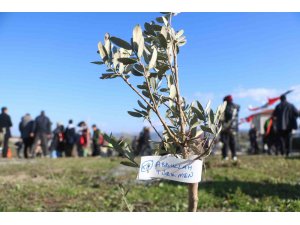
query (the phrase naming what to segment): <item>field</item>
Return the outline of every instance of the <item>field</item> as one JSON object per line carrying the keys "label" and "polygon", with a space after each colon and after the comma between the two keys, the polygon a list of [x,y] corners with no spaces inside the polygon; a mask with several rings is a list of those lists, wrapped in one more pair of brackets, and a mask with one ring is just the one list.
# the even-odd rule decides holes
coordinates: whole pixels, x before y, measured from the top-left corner
{"label": "field", "polygon": [[[187,211],[187,190],[185,185],[167,181],[141,182],[136,180],[137,170],[120,165],[121,158],[74,158],[72,159],[37,159],[28,161],[15,159],[6,160],[0,159],[0,211],[126,211],[130,210],[137,211]],[[262,156],[241,156],[237,165],[230,162],[224,163],[220,161],[219,157],[215,156],[206,162],[206,169],[199,187],[199,211],[300,211],[300,158],[289,158]]]}

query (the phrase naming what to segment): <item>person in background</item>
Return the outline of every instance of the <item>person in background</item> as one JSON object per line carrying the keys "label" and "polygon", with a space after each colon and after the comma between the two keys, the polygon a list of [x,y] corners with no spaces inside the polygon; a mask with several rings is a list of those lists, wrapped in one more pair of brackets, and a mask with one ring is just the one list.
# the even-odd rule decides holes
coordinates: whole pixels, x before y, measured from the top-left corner
{"label": "person in background", "polygon": [[135,155],[138,155],[137,151],[137,147],[138,141],[137,140],[137,136],[134,136],[133,141],[132,139],[131,147]]}
{"label": "person in background", "polygon": [[73,120],[69,120],[69,122],[64,134],[65,138],[65,153],[66,157],[71,157],[72,155],[73,149],[76,142],[76,133],[75,126],[73,124]]}
{"label": "person in background", "polygon": [[227,95],[229,96],[224,97],[223,101],[228,103],[227,104],[222,120],[221,118],[222,126],[221,136],[220,139],[223,144],[222,151],[222,156],[223,160],[228,160],[227,152],[229,147],[231,151],[232,160],[237,161],[236,150],[236,136],[238,132],[238,115],[240,107],[240,106],[233,103],[233,98],[231,95]]}
{"label": "person in background", "polygon": [[248,134],[249,136],[251,150],[250,152],[254,154],[259,154],[259,149],[257,140],[257,136],[258,132],[254,124],[251,124],[251,129],[250,129]]}
{"label": "person in background", "polygon": [[88,155],[88,151],[87,148],[89,145],[89,141],[90,137],[89,130],[87,124],[83,121],[78,124],[79,128],[78,133],[77,150],[79,158],[80,157],[86,157]]}
{"label": "person in background", "polygon": [[41,111],[41,114],[35,119],[33,131],[34,138],[34,142],[32,150],[32,156],[34,159],[35,155],[35,151],[39,140],[41,141],[41,145],[43,153],[43,156],[47,156],[48,154],[48,139],[50,139],[51,135],[51,123],[50,119],[46,116],[44,111]]}
{"label": "person in background", "polygon": [[58,122],[57,125],[57,126],[53,132],[53,136],[50,148],[51,152],[54,151],[55,151],[58,158],[61,158],[63,156],[64,150],[64,126],[62,125],[63,124]]}
{"label": "person in background", "polygon": [[32,152],[32,147],[34,139],[33,136],[34,122],[30,114],[28,113],[22,117],[20,124],[19,122],[19,129],[23,143],[24,147],[24,158],[28,159],[28,154]]}
{"label": "person in background", "polygon": [[275,149],[275,154],[278,155],[278,142],[276,137],[277,133],[276,130],[276,126],[274,125],[273,118],[271,117],[268,119],[267,119],[264,125],[264,141],[263,141],[267,148],[267,154],[270,155],[272,154],[272,149]]}
{"label": "person in background", "polygon": [[9,141],[10,136],[11,138],[11,133],[10,129],[12,126],[12,122],[10,116],[8,115],[8,111],[7,107],[2,107],[0,117],[0,147],[2,147],[2,156],[3,158],[7,158],[7,154],[9,146],[8,147]]}
{"label": "person in background", "polygon": [[297,125],[297,118],[298,118],[300,114],[299,112],[294,105],[288,102],[285,95],[280,96],[280,102],[276,107],[273,113],[273,115],[274,121],[276,125],[277,134],[280,142],[279,147],[279,149],[282,155],[284,155],[289,156],[290,150],[290,140],[292,132],[292,130],[296,130],[298,128]]}
{"label": "person in background", "polygon": [[149,143],[150,137],[150,129],[146,127],[145,126],[143,130],[140,134],[138,139],[137,150],[139,155],[143,156],[150,155],[152,150],[151,151],[150,141]]}
{"label": "person in background", "polygon": [[23,144],[22,139],[19,139],[15,144],[17,152],[17,157],[19,158],[23,158],[21,157],[21,153],[23,146]]}
{"label": "person in background", "polygon": [[93,150],[92,152],[92,156],[100,156],[101,151],[101,147],[103,144],[104,140],[102,135],[100,131],[95,124],[92,127],[93,132],[92,141],[92,146]]}

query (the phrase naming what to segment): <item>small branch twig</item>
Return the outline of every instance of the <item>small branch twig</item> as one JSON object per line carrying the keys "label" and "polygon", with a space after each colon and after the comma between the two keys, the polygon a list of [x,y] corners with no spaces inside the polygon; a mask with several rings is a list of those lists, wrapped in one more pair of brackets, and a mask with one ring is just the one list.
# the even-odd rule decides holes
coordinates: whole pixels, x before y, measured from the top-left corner
{"label": "small branch twig", "polygon": [[155,127],[152,123],[150,119],[147,119],[149,123],[159,137],[164,144],[164,141],[162,137]]}
{"label": "small branch twig", "polygon": [[130,83],[127,79],[122,76],[122,78],[125,82],[135,93],[139,95],[146,104],[153,110],[154,110],[152,104],[148,102],[142,94]]}

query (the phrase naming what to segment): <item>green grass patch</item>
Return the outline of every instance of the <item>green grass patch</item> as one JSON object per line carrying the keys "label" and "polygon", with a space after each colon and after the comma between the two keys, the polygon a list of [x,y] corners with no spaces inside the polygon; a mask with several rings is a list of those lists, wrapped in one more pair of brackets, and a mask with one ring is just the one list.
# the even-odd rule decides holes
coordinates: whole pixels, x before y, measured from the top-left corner
{"label": "green grass patch", "polygon": [[[0,211],[128,211],[128,206],[125,202],[119,186],[121,183],[129,191],[126,197],[127,203],[136,211],[158,211],[162,212],[169,211],[187,211],[187,189],[185,184],[168,181],[140,182],[136,180],[137,170],[120,165],[121,159],[117,158],[106,159],[84,158],[74,158],[72,159],[58,159],[14,160],[0,161]],[[294,158],[286,159],[281,157],[259,156],[245,156],[239,158],[239,163],[223,162],[217,157],[211,157],[206,163],[206,168],[203,174],[203,180],[199,186],[199,211],[300,211],[300,158]]]}

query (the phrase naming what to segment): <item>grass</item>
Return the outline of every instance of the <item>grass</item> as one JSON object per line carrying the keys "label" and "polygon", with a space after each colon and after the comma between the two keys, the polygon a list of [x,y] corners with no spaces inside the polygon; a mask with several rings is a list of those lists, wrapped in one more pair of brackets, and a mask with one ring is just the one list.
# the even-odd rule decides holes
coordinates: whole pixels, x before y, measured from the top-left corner
{"label": "grass", "polygon": [[[129,190],[126,199],[129,205],[135,211],[187,211],[187,192],[186,185],[169,181],[141,182],[136,180],[137,170],[119,165],[121,160],[117,158],[106,159],[83,158],[85,159],[75,158],[71,159],[39,159],[26,161],[13,159],[8,161],[0,160],[0,211],[128,211],[128,205],[126,205],[119,185],[123,184],[125,191]],[[219,157],[211,157],[206,163],[206,170],[203,176],[203,180],[199,186],[199,211],[300,211],[300,158],[292,158],[288,159],[272,156],[244,156],[239,158],[239,162],[235,164],[231,162],[224,163],[220,161]]]}

